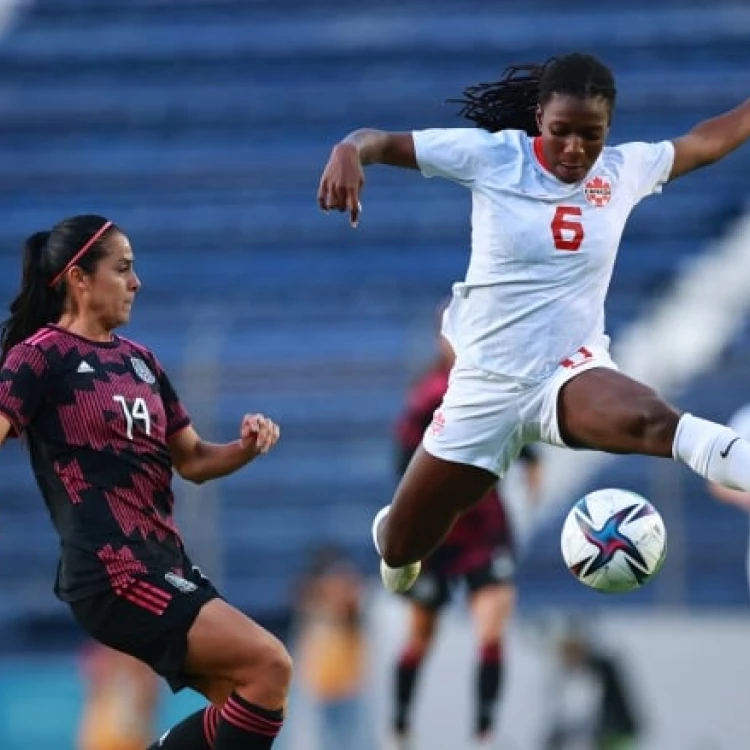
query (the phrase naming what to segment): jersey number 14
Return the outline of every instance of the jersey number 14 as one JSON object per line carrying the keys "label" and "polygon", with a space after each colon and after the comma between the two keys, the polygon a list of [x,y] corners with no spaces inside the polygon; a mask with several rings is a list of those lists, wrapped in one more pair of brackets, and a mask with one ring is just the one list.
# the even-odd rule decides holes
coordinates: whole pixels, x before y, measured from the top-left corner
{"label": "jersey number 14", "polygon": [[580,248],[584,238],[584,231],[582,223],[574,218],[583,216],[581,208],[573,206],[559,206],[556,210],[551,226],[555,247],[558,250],[569,251],[576,251]]}
{"label": "jersey number 14", "polygon": [[151,435],[151,417],[145,401],[143,397],[137,397],[129,404],[124,396],[116,395],[112,398],[121,406],[126,424],[126,431],[128,439],[133,440],[133,428],[137,425],[142,432],[149,436]]}

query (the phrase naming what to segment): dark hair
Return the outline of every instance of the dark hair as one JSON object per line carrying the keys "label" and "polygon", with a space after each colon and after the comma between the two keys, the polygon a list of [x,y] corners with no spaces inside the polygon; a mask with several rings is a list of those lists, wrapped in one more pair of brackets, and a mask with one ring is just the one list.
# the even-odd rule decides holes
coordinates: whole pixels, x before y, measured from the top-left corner
{"label": "dark hair", "polygon": [[[0,363],[4,360],[11,347],[24,340],[48,323],[57,321],[62,316],[67,292],[64,274],[72,264],[79,267],[87,273],[93,273],[106,251],[104,240],[116,227],[105,218],[97,215],[80,215],[63,220],[50,231],[37,232],[26,239],[23,251],[23,267],[20,291],[9,307],[10,316],[4,321],[0,335]],[[80,257],[76,257],[96,236],[96,239]]]}
{"label": "dark hair", "polygon": [[602,97],[609,104],[610,114],[613,110],[616,99],[616,88],[612,71],[596,57],[581,53],[573,53],[560,57],[552,58],[542,65],[515,65],[507,68],[498,82],[479,84],[465,88],[462,99],[448,100],[462,105],[459,115],[474,122],[477,126],[494,133],[506,129],[517,129],[525,131],[530,136],[539,135],[536,117],[537,106],[546,104],[554,94],[564,94],[584,98]]}

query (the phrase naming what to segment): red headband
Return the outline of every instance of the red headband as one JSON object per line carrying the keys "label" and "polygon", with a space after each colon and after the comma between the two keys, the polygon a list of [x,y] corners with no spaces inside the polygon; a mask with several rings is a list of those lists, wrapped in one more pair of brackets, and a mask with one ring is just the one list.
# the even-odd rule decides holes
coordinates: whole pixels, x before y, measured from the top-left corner
{"label": "red headband", "polygon": [[78,262],[102,236],[112,225],[112,221],[106,221],[102,227],[93,235],[69,261],[64,267],[49,283],[49,287],[56,286],[68,270]]}

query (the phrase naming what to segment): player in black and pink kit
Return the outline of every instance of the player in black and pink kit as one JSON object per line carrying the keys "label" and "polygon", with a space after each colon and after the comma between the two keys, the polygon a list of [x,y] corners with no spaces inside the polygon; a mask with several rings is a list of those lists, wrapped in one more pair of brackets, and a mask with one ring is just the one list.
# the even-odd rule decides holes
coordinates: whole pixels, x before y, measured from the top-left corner
{"label": "player in black and pink kit", "polygon": [[[451,590],[458,582],[465,582],[479,644],[475,700],[474,735],[480,746],[491,743],[495,717],[503,680],[502,634],[515,602],[513,538],[509,519],[496,484],[484,499],[460,516],[443,542],[422,564],[421,572],[412,588],[403,594],[409,601],[408,635],[396,666],[392,734],[394,750],[406,750],[412,747],[410,732],[410,713],[419,670],[431,648],[441,609],[448,603]],[[433,419],[446,391],[454,354],[447,341],[439,336],[439,355],[434,365],[410,388],[405,409],[396,426],[397,467],[399,476],[405,471],[426,430],[440,424],[439,418]],[[540,463],[535,452],[526,445],[520,456],[526,471],[526,482],[531,500],[535,500],[540,486]]]}
{"label": "player in black and pink kit", "polygon": [[12,435],[25,437],[35,478],[61,541],[61,554],[55,590],[85,630],[99,642],[140,659],[169,681],[174,691],[189,686],[205,695],[211,703],[172,729],[149,750],[267,750],[281,727],[291,675],[291,659],[279,640],[223,600],[213,586],[190,561],[173,519],[172,468],[189,481],[200,482],[231,474],[273,447],[279,436],[278,426],[260,414],[244,416],[237,441],[212,445],[200,439],[161,365],[149,350],[112,332],[127,322],[140,285],[129,240],[114,224],[99,216],[75,216],[26,240],[22,286],[2,330],[0,357],[0,443]]}

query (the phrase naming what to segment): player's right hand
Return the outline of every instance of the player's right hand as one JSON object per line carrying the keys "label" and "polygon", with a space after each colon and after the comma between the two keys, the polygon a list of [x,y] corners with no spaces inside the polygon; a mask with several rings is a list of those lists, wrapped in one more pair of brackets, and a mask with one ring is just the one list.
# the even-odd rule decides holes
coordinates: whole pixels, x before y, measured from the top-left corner
{"label": "player's right hand", "polygon": [[351,143],[340,143],[333,148],[330,158],[323,171],[318,190],[318,202],[321,209],[326,212],[333,210],[349,213],[351,226],[356,228],[361,211],[360,194],[364,185],[364,171],[361,164],[358,149]]}
{"label": "player's right hand", "polygon": [[254,456],[265,454],[274,447],[280,437],[280,429],[277,424],[267,417],[261,414],[246,414],[243,418],[240,429],[240,440],[243,448],[248,451]]}

